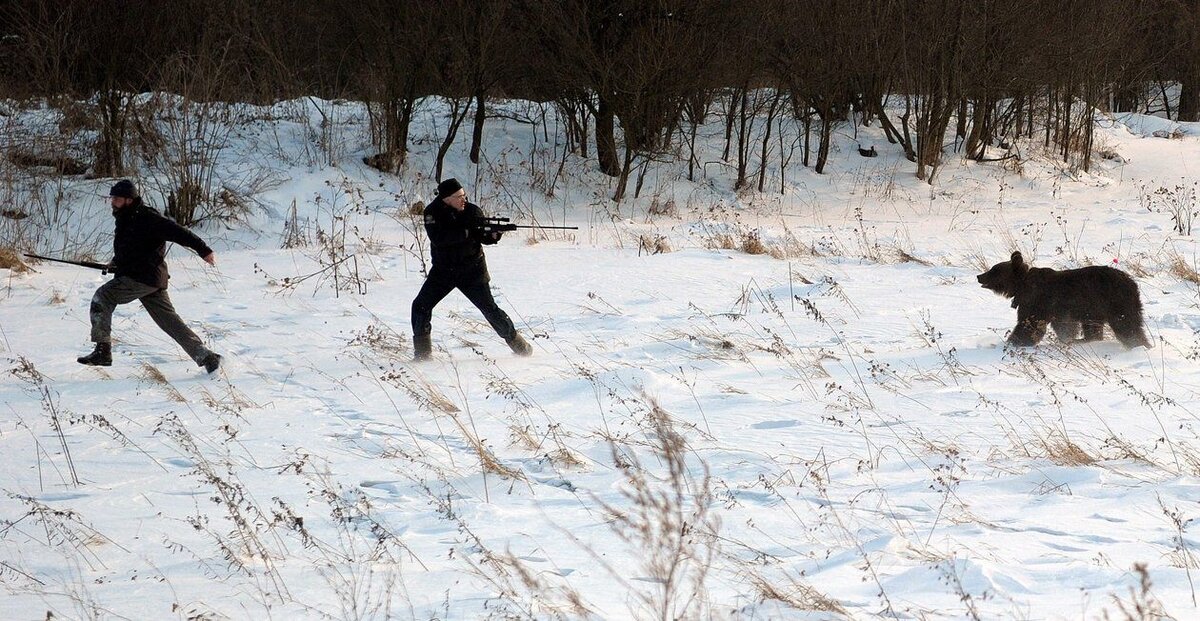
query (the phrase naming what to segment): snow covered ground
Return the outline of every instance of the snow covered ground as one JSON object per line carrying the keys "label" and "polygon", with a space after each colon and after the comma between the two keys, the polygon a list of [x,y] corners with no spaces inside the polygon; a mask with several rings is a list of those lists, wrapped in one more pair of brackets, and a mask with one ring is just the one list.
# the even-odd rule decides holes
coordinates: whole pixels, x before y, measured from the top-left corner
{"label": "snow covered ground", "polygon": [[[1179,619],[1199,616],[1194,589],[1200,570],[1193,519],[1200,516],[1200,287],[1195,240],[1176,231],[1171,210],[1193,213],[1200,176],[1200,127],[1135,116],[1102,121],[1096,146],[1111,153],[1089,174],[1069,171],[1027,144],[1022,163],[964,163],[952,154],[932,187],[913,178],[912,166],[872,128],[841,129],[827,176],[790,165],[786,193],[735,193],[720,156],[720,122],[708,127],[702,179],[689,183],[679,162],[651,167],[640,199],[613,206],[607,180],[573,157],[563,167],[553,119],[543,128],[500,118],[489,125],[485,162],[469,165],[461,138],[446,167],[485,209],[529,222],[579,225],[577,234],[510,234],[487,254],[497,298],[535,345],[532,359],[515,358],[462,296],[454,293],[434,313],[435,360],[411,364],[409,306],[422,281],[421,242],[407,206],[429,195],[439,109],[423,115],[409,174],[394,178],[365,167],[361,108],[324,102],[341,124],[318,135],[311,100],[236,121],[216,177],[255,194],[250,215],[232,226],[210,224],[197,230],[218,252],[216,269],[174,248],[171,293],[180,312],[227,362],[216,378],[197,369],[136,304],[117,310],[113,368],[82,368],[73,358],[87,351],[87,300],[105,278],[82,268],[44,264],[27,273],[0,272],[0,618],[276,619],[659,618],[1122,618],[1136,606],[1159,606]],[[1154,349],[1126,351],[1115,341],[1008,351],[1002,343],[1016,316],[1008,301],[978,287],[973,276],[1019,249],[1039,267],[1115,264],[1138,278]],[[42,250],[54,251],[110,228],[105,181],[69,181],[62,190],[72,215]],[[860,158],[854,144],[877,144],[880,158]]]}

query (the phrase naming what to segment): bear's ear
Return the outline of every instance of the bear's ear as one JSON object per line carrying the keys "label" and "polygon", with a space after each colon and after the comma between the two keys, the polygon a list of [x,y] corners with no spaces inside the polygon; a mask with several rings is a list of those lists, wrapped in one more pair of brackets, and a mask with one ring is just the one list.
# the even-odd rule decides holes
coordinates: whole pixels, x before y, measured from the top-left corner
{"label": "bear's ear", "polygon": [[1014,267],[1020,266],[1024,263],[1022,254],[1018,251],[1015,251],[1011,256],[1011,261]]}

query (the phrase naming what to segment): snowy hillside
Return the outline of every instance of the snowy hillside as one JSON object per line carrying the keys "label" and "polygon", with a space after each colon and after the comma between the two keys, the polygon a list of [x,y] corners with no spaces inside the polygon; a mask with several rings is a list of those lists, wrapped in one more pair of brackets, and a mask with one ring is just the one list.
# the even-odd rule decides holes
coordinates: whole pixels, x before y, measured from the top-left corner
{"label": "snowy hillside", "polygon": [[[512,233],[486,252],[496,298],[534,345],[534,357],[516,359],[461,294],[453,293],[434,312],[434,361],[413,364],[409,312],[429,250],[409,205],[432,198],[432,170],[445,111],[424,109],[408,174],[397,178],[368,168],[361,106],[307,100],[241,110],[225,129],[215,180],[245,197],[245,216],[195,229],[218,252],[215,269],[179,247],[170,252],[171,294],[180,313],[226,361],[218,376],[205,376],[135,303],[116,311],[112,368],[83,368],[74,358],[88,351],[88,299],[105,278],[92,270],[42,263],[28,271],[0,270],[0,618],[258,619],[691,618],[780,619],[872,618],[1097,619],[1156,606],[1180,619],[1195,617],[1200,564],[1192,520],[1200,516],[1200,277],[1195,237],[1180,232],[1200,207],[1200,127],[1133,115],[1101,122],[1093,172],[1072,171],[1027,143],[1017,158],[979,165],[951,155],[932,186],[914,179],[911,164],[873,128],[840,128],[826,175],[799,166],[767,169],[767,192],[733,192],[718,120],[708,127],[695,182],[684,161],[649,166],[640,198],[613,205],[611,182],[588,161],[564,154],[560,127],[531,104],[510,103],[509,118],[489,121],[484,161],[472,166],[460,139],[445,167],[483,208],[517,221],[577,225],[579,232]],[[1038,348],[1009,350],[1002,345],[1017,316],[1009,301],[979,287],[974,276],[1016,250],[1042,268],[1113,264],[1138,279],[1153,349],[1126,350],[1114,340],[1065,348],[1050,335]],[[111,243],[106,180],[71,179],[37,190],[63,210],[52,232],[22,249],[69,255]],[[149,202],[161,207],[166,180],[147,167],[141,180]],[[9,118],[36,133],[53,111]],[[874,144],[880,157],[860,158],[855,147]]]}

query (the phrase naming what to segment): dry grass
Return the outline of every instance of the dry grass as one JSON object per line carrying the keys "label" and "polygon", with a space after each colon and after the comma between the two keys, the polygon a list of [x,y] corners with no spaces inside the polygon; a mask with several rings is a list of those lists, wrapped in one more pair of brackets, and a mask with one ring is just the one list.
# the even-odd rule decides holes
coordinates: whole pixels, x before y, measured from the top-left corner
{"label": "dry grass", "polygon": [[658,234],[651,235],[647,234],[638,234],[638,251],[640,256],[643,253],[652,255],[669,253],[673,251],[669,241],[664,235]]}
{"label": "dry grass", "polygon": [[1039,438],[1038,442],[1044,452],[1046,458],[1057,464],[1067,466],[1085,466],[1097,463],[1101,459],[1089,453],[1082,447],[1058,432],[1053,432],[1045,437]]}
{"label": "dry grass", "polygon": [[749,578],[751,584],[761,601],[774,600],[801,611],[811,611],[831,613],[849,618],[849,612],[837,601],[822,593],[812,586],[796,580],[789,577],[790,584],[781,587],[772,583],[759,573],[752,573]]}
{"label": "dry grass", "polygon": [[26,264],[22,260],[16,251],[11,248],[0,248],[0,269],[8,269],[15,274],[28,272],[31,268]]}
{"label": "dry grass", "polygon": [[1171,259],[1169,269],[1171,274],[1179,279],[1192,284],[1200,285],[1200,274],[1194,266],[1185,261],[1181,255],[1175,254]]}
{"label": "dry grass", "polygon": [[678,217],[678,209],[675,201],[671,199],[661,202],[655,197],[648,208],[648,214],[654,216],[659,216]]}
{"label": "dry grass", "polygon": [[902,248],[898,247],[894,249],[897,261],[903,263],[915,263],[927,267],[933,267],[932,263],[926,260],[918,258]]}
{"label": "dry grass", "polygon": [[769,250],[766,244],[762,240],[758,230],[753,230],[741,236],[739,249],[746,254],[754,255],[769,254]]}
{"label": "dry grass", "polygon": [[170,400],[185,404],[188,400],[175,388],[158,368],[148,363],[142,363],[142,378],[151,383],[162,387]]}

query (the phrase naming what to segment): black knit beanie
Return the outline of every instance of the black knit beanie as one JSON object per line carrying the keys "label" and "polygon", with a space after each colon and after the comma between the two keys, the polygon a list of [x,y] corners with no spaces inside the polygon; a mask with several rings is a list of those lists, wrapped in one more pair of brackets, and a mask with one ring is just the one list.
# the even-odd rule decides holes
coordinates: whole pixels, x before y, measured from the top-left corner
{"label": "black knit beanie", "polygon": [[452,195],[464,187],[454,178],[447,178],[439,183],[437,187],[437,195],[439,199],[443,199]]}

